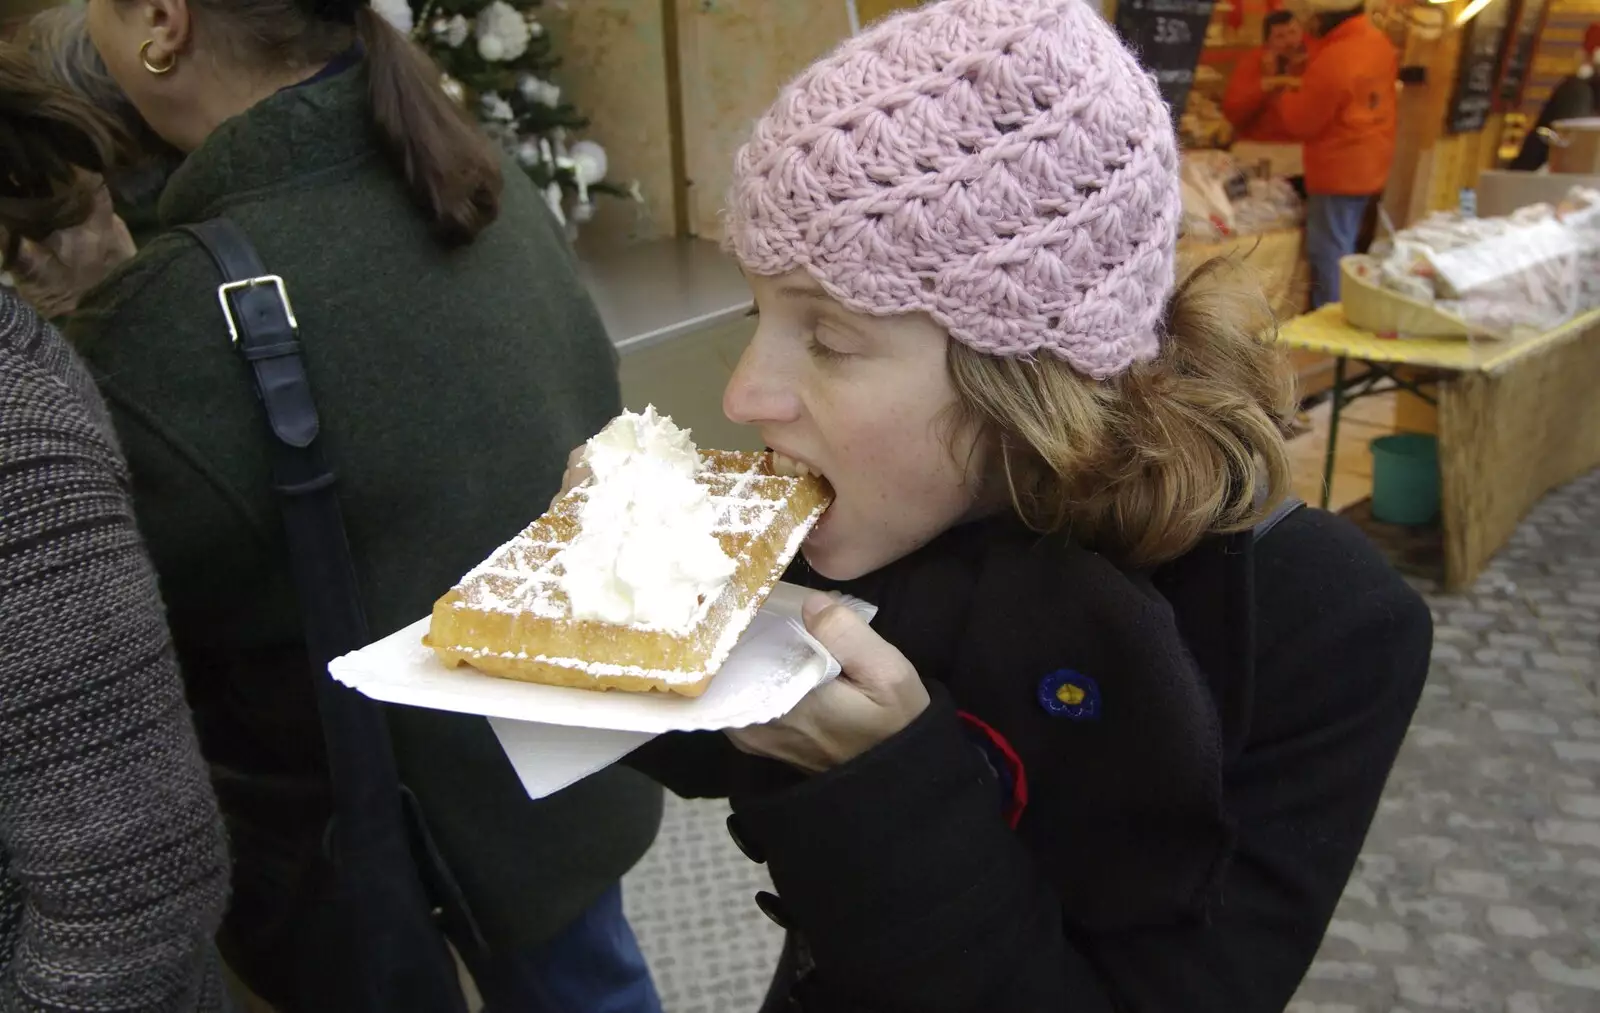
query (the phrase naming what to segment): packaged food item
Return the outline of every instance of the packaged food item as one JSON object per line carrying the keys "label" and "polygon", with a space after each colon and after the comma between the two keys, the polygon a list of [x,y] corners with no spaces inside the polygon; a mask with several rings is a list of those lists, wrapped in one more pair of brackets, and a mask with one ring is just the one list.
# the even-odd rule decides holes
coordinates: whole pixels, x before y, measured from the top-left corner
{"label": "packaged food item", "polygon": [[1436,213],[1374,246],[1371,255],[1378,260],[1377,278],[1381,287],[1415,300],[1434,303],[1440,310],[1460,318],[1487,337],[1508,338],[1520,332],[1547,330],[1600,305],[1600,193],[1576,187],[1558,207],[1536,203],[1501,218],[1473,218],[1454,213]]}
{"label": "packaged food item", "polygon": [[1211,243],[1236,236],[1297,227],[1304,219],[1304,204],[1286,179],[1260,176],[1246,171],[1229,153],[1221,151],[1192,151],[1184,153],[1180,176],[1184,209],[1183,236]]}

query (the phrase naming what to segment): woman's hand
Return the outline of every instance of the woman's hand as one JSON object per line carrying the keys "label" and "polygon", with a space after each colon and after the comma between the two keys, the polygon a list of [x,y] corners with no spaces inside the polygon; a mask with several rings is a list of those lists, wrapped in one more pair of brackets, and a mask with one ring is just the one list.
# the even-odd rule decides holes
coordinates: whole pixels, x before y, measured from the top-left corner
{"label": "woman's hand", "polygon": [[559,499],[574,488],[586,481],[592,476],[592,472],[586,462],[586,454],[587,444],[582,444],[570,452],[563,476],[561,488],[549,504],[552,508]]}
{"label": "woman's hand", "polygon": [[41,243],[24,240],[10,269],[22,295],[46,318],[54,318],[74,311],[82,295],[99,283],[114,269],[135,254],[136,248],[125,224],[115,212],[109,192],[102,183],[96,191],[91,216],[82,224],[57,232]]}
{"label": "woman's hand", "polygon": [[813,774],[830,769],[864,753],[909,726],[929,706],[929,694],[911,663],[858,615],[821,593],[810,596],[802,608],[807,629],[838,659],[843,669],[841,677],[810,692],[791,713],[771,723],[725,732],[737,748],[746,753],[776,759]]}

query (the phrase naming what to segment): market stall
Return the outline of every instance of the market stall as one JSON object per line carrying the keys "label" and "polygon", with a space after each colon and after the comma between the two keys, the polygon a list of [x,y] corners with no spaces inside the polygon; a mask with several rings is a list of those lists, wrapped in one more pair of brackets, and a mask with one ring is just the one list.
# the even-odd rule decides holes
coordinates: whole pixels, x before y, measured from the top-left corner
{"label": "market stall", "polygon": [[1287,320],[1307,308],[1310,277],[1303,256],[1303,200],[1292,182],[1300,173],[1300,145],[1239,130],[1223,113],[1229,81],[1241,61],[1261,61],[1266,18],[1277,5],[1265,0],[1222,0],[1212,7],[1191,55],[1192,79],[1180,108],[1179,131],[1183,146],[1184,256],[1195,261],[1218,255],[1237,256],[1257,271],[1265,292],[1279,319]]}
{"label": "market stall", "polygon": [[[1544,494],[1600,465],[1600,399],[1594,398],[1594,378],[1600,375],[1600,311],[1593,311],[1552,330],[1506,342],[1441,338],[1406,340],[1381,337],[1350,325],[1336,304],[1283,325],[1278,340],[1286,348],[1335,356],[1336,378],[1332,398],[1328,483],[1337,446],[1339,415],[1354,399],[1392,387],[1376,381],[1394,378],[1398,366],[1421,372],[1409,379],[1401,374],[1401,389],[1420,389],[1438,408],[1445,585],[1452,590],[1468,588],[1514,532],[1519,521]],[[1369,372],[1358,385],[1346,386],[1351,364],[1367,364]]]}
{"label": "market stall", "polygon": [[[1600,464],[1600,400],[1593,396],[1593,378],[1600,373],[1600,192],[1576,185],[1555,203],[1534,203],[1500,218],[1475,218],[1456,213],[1434,214],[1375,246],[1371,255],[1345,258],[1344,303],[1295,319],[1280,329],[1279,340],[1288,348],[1336,357],[1323,494],[1325,507],[1337,450],[1341,413],[1353,400],[1400,388],[1437,407],[1446,585],[1456,589],[1470,585],[1531,506],[1546,492]],[[1347,383],[1352,362],[1366,366],[1355,381]]]}

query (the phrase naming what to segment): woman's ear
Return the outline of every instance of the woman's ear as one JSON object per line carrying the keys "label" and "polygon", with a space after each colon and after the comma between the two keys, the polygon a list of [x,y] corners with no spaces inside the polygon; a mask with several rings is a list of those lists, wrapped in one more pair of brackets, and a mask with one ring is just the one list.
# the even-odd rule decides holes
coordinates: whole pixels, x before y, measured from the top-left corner
{"label": "woman's ear", "polygon": [[188,51],[193,41],[193,24],[189,0],[133,0],[137,7],[137,15],[150,43],[148,54],[151,63],[160,66],[180,57]]}

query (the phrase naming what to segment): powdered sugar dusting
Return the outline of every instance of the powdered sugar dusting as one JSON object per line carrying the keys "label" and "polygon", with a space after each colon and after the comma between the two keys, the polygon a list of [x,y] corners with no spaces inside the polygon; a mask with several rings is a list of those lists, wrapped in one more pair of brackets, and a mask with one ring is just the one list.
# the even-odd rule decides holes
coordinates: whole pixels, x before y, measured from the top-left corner
{"label": "powdered sugar dusting", "polygon": [[[539,655],[531,658],[524,652],[513,653],[491,651],[482,649],[463,652],[475,657],[496,657],[511,660],[531,660],[589,674],[594,677],[640,677],[676,685],[696,683],[717,673],[783,574],[781,565],[777,572],[770,574],[750,603],[736,612],[711,652],[704,670],[687,671],[593,662],[582,659]],[[779,558],[785,562],[794,558],[804,541],[827,508],[825,504],[816,508],[791,534]],[[736,495],[724,497],[731,504],[743,504]]]}
{"label": "powdered sugar dusting", "polygon": [[[539,528],[531,525],[466,574],[456,588],[459,598],[453,607],[511,614],[525,614],[552,620],[571,619],[570,605],[561,585],[563,570],[560,555],[565,543],[534,537]],[[702,453],[698,481],[707,486],[716,515],[715,534],[739,536],[744,544],[771,527],[781,515],[788,492],[797,481],[763,472],[761,457],[739,474],[707,468],[709,455]],[[559,502],[553,512],[560,513],[568,529],[575,531],[577,515],[590,490],[587,482]],[[688,625],[702,622],[718,596],[706,594]],[[644,631],[677,632],[659,626],[627,623],[627,628]],[[804,525],[797,536],[801,541],[820,515],[820,511]],[[798,551],[798,540],[785,558]]]}

